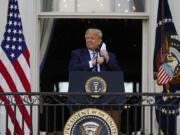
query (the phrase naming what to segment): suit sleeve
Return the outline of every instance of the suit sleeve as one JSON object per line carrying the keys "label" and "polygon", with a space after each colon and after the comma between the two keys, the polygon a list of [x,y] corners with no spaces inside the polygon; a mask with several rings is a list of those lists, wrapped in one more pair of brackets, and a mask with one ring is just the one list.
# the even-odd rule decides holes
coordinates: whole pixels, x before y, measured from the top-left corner
{"label": "suit sleeve", "polygon": [[78,50],[74,50],[73,52],[72,50],[71,58],[69,64],[69,71],[88,71],[90,69],[89,66],[89,62],[87,61],[83,61],[82,59],[81,52]]}
{"label": "suit sleeve", "polygon": [[121,70],[121,69],[119,65],[115,55],[113,53],[109,53],[109,61],[106,63],[109,69],[113,71],[117,71]]}

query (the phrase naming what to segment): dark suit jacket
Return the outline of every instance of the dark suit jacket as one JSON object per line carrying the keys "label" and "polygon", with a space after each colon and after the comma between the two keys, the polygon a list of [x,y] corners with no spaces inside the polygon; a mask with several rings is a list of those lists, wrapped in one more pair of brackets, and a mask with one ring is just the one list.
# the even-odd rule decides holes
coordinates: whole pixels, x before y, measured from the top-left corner
{"label": "dark suit jacket", "polygon": [[[72,52],[70,61],[69,66],[69,70],[72,71],[91,71],[91,68],[89,66],[89,61],[91,60],[90,55],[90,54],[87,48],[83,48],[81,49],[73,50]],[[109,54],[109,59],[108,63],[104,62],[105,63],[100,64],[100,70],[103,71],[115,71],[120,70],[120,68],[116,59],[115,55],[110,52],[108,52]]]}

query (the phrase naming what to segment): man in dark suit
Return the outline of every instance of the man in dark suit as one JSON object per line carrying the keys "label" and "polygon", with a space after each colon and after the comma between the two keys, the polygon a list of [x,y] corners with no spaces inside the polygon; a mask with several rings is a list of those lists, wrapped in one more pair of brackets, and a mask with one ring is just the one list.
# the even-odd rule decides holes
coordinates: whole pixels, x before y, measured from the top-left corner
{"label": "man in dark suit", "polygon": [[[116,59],[115,55],[112,53],[107,51],[105,47],[103,48],[101,47],[102,41],[102,34],[101,30],[93,28],[89,28],[85,33],[86,48],[77,49],[72,51],[71,59],[69,65],[69,70],[72,71],[91,71],[95,69],[97,71],[115,71],[120,70],[120,68]],[[95,57],[92,55],[96,55]]]}
{"label": "man in dark suit", "polygon": [[[102,34],[101,30],[93,28],[89,28],[85,33],[85,38],[86,48],[77,49],[72,51],[71,58],[69,64],[69,70],[72,71],[93,71],[94,67],[96,70],[95,69],[96,72],[105,71],[117,71],[121,70],[116,59],[115,55],[112,53],[107,51],[105,45],[102,41]],[[96,99],[81,95],[79,96],[75,95],[77,96],[73,96],[69,97],[68,103],[72,104],[73,103],[93,104],[102,104],[100,103],[107,104],[116,104],[120,102],[124,102],[125,98],[124,97],[112,96],[110,97],[109,95],[107,96],[104,95],[102,98],[98,98]],[[114,106],[114,110],[109,111],[110,108],[107,106],[99,106],[96,108],[102,109],[102,108],[111,114],[111,116],[115,119],[117,123],[119,123],[120,117],[120,113],[119,108],[117,112],[117,106]],[[80,107],[76,106],[74,107],[69,108],[76,111],[80,108]],[[116,92],[109,89],[108,88],[107,92]],[[83,108],[87,108],[87,106],[81,106],[82,109]],[[94,54],[95,52],[96,56],[94,58]],[[81,92],[86,92],[83,90],[81,90]]]}

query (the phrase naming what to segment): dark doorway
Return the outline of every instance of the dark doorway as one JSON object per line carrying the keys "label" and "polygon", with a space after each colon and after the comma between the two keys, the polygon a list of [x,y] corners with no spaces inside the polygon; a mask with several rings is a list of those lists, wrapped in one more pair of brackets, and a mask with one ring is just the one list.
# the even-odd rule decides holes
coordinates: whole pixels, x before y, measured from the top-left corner
{"label": "dark doorway", "polygon": [[86,29],[91,27],[95,27],[101,29],[103,33],[103,40],[107,45],[107,49],[112,52],[116,54],[118,60],[121,67],[124,72],[125,78],[124,77],[125,82],[131,82],[134,84],[133,90],[136,91],[136,85],[138,82],[141,91],[142,54],[142,20],[122,19],[55,19],[54,28],[52,38],[50,42],[50,45],[43,69],[41,73],[41,80],[40,78],[41,86],[41,92],[48,91],[53,91],[54,87],[54,83],[62,81],[68,81],[68,64],[70,57],[71,51],[74,49],[85,47],[84,34]]}

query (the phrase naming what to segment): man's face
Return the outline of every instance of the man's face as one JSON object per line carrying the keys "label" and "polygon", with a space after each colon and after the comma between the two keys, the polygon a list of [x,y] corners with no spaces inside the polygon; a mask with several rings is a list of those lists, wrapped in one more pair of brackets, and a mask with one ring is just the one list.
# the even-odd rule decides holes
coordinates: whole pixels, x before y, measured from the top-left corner
{"label": "man's face", "polygon": [[95,50],[97,48],[98,48],[99,45],[101,40],[100,39],[99,35],[95,32],[88,32],[87,34],[86,32],[85,38],[86,42],[86,46],[88,49]]}

